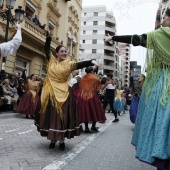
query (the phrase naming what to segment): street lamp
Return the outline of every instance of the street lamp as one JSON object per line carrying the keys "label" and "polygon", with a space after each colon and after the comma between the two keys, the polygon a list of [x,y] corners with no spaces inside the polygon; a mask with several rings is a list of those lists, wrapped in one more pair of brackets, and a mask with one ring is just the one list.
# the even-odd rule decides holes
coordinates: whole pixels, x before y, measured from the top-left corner
{"label": "street lamp", "polygon": [[[8,9],[2,12],[0,12],[0,16],[4,22],[4,20],[7,20],[6,28],[5,37],[4,41],[7,42],[8,40],[9,24],[10,22],[13,26],[15,22],[21,23],[22,22],[24,17],[24,13],[25,13],[21,6],[18,6],[18,9],[13,10],[15,11],[15,17],[12,15],[11,10],[12,9],[14,8],[15,2],[17,0],[6,0],[6,8]],[[5,69],[6,57],[3,57],[2,60],[2,64],[1,71],[0,76],[1,74],[1,79],[4,79],[5,75]],[[0,0],[0,6],[1,8],[4,3],[4,0]]]}
{"label": "street lamp", "polygon": [[25,13],[23,9],[22,11],[22,6],[18,6],[18,9],[15,9],[15,18],[18,23],[21,23],[22,22],[24,17],[24,13]]}
{"label": "street lamp", "polygon": [[9,9],[13,9],[13,8],[15,4],[15,1],[17,0],[6,0],[6,7]]}

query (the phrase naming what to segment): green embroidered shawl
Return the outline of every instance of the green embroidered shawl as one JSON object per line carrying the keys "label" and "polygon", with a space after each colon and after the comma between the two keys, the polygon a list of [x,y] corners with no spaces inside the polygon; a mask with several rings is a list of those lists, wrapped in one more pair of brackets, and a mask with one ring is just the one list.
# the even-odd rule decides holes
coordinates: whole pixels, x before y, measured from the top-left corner
{"label": "green embroidered shawl", "polygon": [[[160,74],[160,70],[162,70],[164,73],[164,81],[159,83],[163,83],[162,95],[160,101],[163,106],[166,106],[166,104],[168,100],[167,99],[170,93],[170,77],[169,73],[170,67],[170,28],[168,27],[164,27],[154,31],[147,34],[147,47],[146,66],[147,75],[146,79],[146,83],[145,83],[147,87],[147,97],[148,97],[155,82],[159,78]],[[153,80],[155,81],[150,81],[149,80]],[[150,82],[147,84],[148,81]]]}

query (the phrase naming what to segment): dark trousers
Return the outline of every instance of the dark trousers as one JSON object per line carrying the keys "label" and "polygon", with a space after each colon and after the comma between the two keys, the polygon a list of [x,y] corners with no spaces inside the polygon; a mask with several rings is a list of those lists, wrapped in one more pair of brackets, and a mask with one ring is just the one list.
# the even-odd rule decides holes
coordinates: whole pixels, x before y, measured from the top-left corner
{"label": "dark trousers", "polygon": [[111,109],[113,114],[114,114],[116,120],[117,116],[117,112],[115,111],[113,106],[114,102],[114,95],[113,97],[107,96],[105,96],[103,103],[103,107],[104,111],[105,111],[108,104],[110,105],[110,109]]}

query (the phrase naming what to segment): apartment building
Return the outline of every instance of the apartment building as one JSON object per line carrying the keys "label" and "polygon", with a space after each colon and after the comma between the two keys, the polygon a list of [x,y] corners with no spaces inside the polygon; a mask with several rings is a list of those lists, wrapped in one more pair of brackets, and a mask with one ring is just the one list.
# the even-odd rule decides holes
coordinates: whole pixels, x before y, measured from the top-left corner
{"label": "apartment building", "polygon": [[161,5],[161,21],[162,21],[165,15],[165,11],[169,8],[170,8],[170,0],[162,0]]}
{"label": "apartment building", "polygon": [[157,13],[156,18],[155,25],[155,29],[156,29],[160,28],[161,24],[162,21],[165,15],[165,11],[169,8],[170,8],[170,0],[161,0]]}
{"label": "apartment building", "polygon": [[112,12],[107,11],[106,7],[104,6],[91,6],[87,7],[83,7],[82,13],[81,32],[80,40],[81,48],[80,61],[91,59],[96,59],[102,67],[102,69],[98,72],[104,75],[109,73],[113,74],[115,80],[116,79],[118,78],[118,69],[119,71],[118,62],[118,51],[119,49],[117,43],[113,43],[113,45],[111,46],[105,45],[103,40],[105,35],[109,34],[111,35],[115,35],[116,33],[116,22]]}
{"label": "apartment building", "polygon": [[130,83],[130,53],[131,49],[129,44],[123,43],[119,43],[119,56],[121,60],[120,63],[121,67],[120,65],[121,69],[120,67],[121,72],[120,70],[119,82],[120,81],[122,86],[125,87],[129,87]]}
{"label": "apartment building", "polygon": [[[34,74],[44,77],[46,73],[46,61],[44,51],[44,45],[46,37],[45,30],[40,28],[40,27],[32,22],[32,18],[34,18],[36,14],[41,24],[42,25],[46,24],[45,29],[51,29],[53,36],[51,46],[51,50],[55,53],[55,49],[60,43],[66,46],[68,51],[68,55],[71,60],[77,60],[79,53],[80,31],[81,22],[82,4],[82,0],[43,0],[45,1],[39,0],[17,0],[14,9],[21,5],[24,11],[25,9],[26,15],[23,21],[21,25],[22,25],[22,34],[23,40],[21,45],[19,49],[16,53],[11,56],[7,57],[6,66],[5,70],[9,73],[17,72],[21,72],[23,67],[27,68],[27,75]],[[0,42],[3,42],[5,33],[6,22],[1,20],[0,21]],[[9,38],[11,38],[16,31],[14,27],[10,26]],[[5,3],[4,6],[1,10],[5,10]]]}
{"label": "apartment building", "polygon": [[138,82],[138,77],[140,73],[141,75],[141,66],[139,65],[137,65],[137,61],[130,61],[130,86],[133,90],[135,84]]}
{"label": "apartment building", "polygon": [[139,65],[137,65],[137,61],[130,61],[130,72],[131,70],[130,74],[133,78],[134,81],[138,81],[138,77],[140,73],[141,75],[141,66]]}

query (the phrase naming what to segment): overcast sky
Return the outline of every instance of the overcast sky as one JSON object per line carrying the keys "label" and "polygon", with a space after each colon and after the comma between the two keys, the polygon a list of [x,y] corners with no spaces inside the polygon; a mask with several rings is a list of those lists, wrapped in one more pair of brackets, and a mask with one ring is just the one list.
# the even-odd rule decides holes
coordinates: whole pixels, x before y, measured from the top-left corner
{"label": "overcast sky", "polygon": [[[83,6],[88,6],[105,5],[108,11],[113,11],[113,13],[116,19],[117,25],[117,35],[125,35],[140,34],[149,32],[153,30],[154,30],[155,24],[156,13],[159,5],[159,0],[83,0]],[[145,49],[142,47],[132,47],[131,56],[131,61],[137,61],[137,63],[143,67],[145,62]]]}

